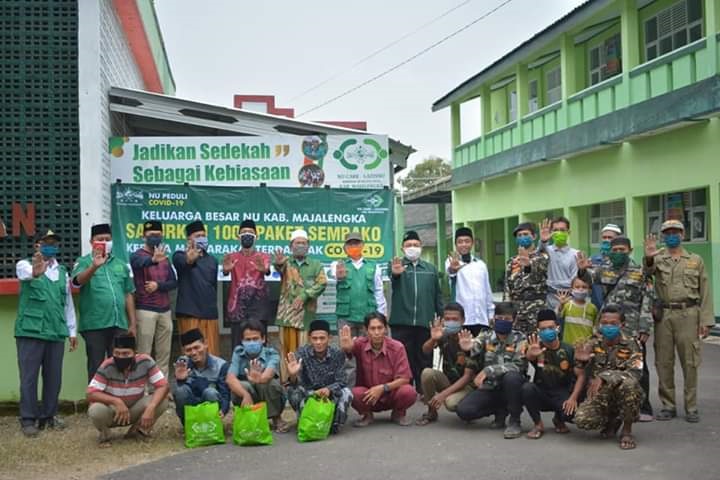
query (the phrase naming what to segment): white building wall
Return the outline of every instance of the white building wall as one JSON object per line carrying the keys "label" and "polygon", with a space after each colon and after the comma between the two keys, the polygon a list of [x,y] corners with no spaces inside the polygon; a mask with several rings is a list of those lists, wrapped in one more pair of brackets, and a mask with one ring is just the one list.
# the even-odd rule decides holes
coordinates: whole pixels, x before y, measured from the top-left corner
{"label": "white building wall", "polygon": [[80,170],[83,254],[89,251],[89,230],[92,225],[110,221],[110,186],[113,180],[110,176],[110,156],[108,150],[108,138],[111,134],[111,117],[108,106],[108,91],[111,86],[142,89],[144,85],[141,74],[130,49],[119,19],[110,0],[79,0],[79,119],[80,141]]}

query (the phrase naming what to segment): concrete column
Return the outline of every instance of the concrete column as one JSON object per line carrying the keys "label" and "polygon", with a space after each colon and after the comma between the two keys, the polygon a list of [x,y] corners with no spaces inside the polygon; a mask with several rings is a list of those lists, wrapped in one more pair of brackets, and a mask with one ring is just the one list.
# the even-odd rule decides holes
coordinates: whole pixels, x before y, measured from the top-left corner
{"label": "concrete column", "polygon": [[720,32],[720,5],[717,0],[705,0],[704,4],[705,22],[705,35],[707,39],[707,47],[710,54],[709,57],[710,61],[714,66],[714,72],[720,72],[720,66],[718,56],[718,42],[715,35]]}
{"label": "concrete column", "polygon": [[451,144],[452,148],[457,147],[461,142],[461,128],[460,107],[460,103],[453,103],[451,106]]}
{"label": "concrete column", "polygon": [[705,265],[706,270],[711,278],[714,312],[716,317],[720,316],[720,268],[717,267],[720,265],[720,220],[720,187],[717,183],[713,183],[708,187],[709,201],[709,209],[706,213],[709,223],[709,240],[711,247],[711,265]]}
{"label": "concrete column", "polygon": [[562,100],[564,105],[567,105],[567,100],[572,94],[576,92],[577,87],[576,76],[576,60],[574,40],[572,36],[565,32],[561,37],[561,68],[562,90]]}
{"label": "concrete column", "polygon": [[504,248],[504,258],[508,259],[515,254],[514,245],[512,237],[510,233],[514,227],[511,223],[512,219],[507,217],[503,219]]}
{"label": "concrete column", "polygon": [[483,136],[492,130],[492,112],[489,86],[485,85],[481,88],[481,132]]}
{"label": "concrete column", "polygon": [[520,126],[522,117],[528,114],[528,72],[527,65],[521,63],[516,66],[516,79],[517,105],[518,113],[517,120],[518,126]]}
{"label": "concrete column", "polygon": [[446,203],[439,203],[435,205],[436,209],[437,256],[437,266],[440,271],[442,271],[445,260],[448,254],[448,249],[446,233],[446,213],[445,211]]}
{"label": "concrete column", "polygon": [[571,246],[587,253],[589,253],[589,227],[588,206],[579,206],[577,207],[563,207],[563,214],[570,222],[571,237],[569,241]]}
{"label": "concrete column", "polygon": [[620,4],[621,10],[621,44],[622,66],[623,83],[620,87],[624,93],[618,97],[626,100],[627,104],[619,100],[615,108],[620,109],[632,103],[629,71],[641,63],[640,50],[640,36],[638,18],[638,13],[635,0],[621,0]]}
{"label": "concrete column", "polygon": [[644,254],[644,248],[645,226],[646,222],[645,215],[645,201],[644,197],[637,197],[627,196],[625,199],[625,229],[624,233],[631,241],[633,249],[633,258],[640,263]]}
{"label": "concrete column", "polygon": [[476,231],[479,231],[478,237],[481,241],[481,249],[477,253],[482,259],[488,262],[491,256],[493,246],[490,245],[491,241],[490,230],[488,221],[481,222],[476,222]]}

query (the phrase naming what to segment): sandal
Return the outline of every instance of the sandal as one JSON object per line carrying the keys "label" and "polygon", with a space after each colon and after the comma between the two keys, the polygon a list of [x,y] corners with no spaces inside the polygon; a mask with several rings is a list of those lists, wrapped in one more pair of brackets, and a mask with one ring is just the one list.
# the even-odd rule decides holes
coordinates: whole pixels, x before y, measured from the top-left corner
{"label": "sandal", "polygon": [[421,417],[416,420],[416,425],[421,426],[425,426],[429,424],[438,420],[438,414],[436,411],[434,414],[430,413],[424,413]]}
{"label": "sandal", "polygon": [[615,437],[620,427],[621,423],[616,419],[614,419],[609,421],[604,429],[600,433],[601,437],[605,439],[611,438]]}
{"label": "sandal", "polygon": [[374,419],[372,415],[364,415],[359,419],[355,421],[354,420],[353,426],[359,428],[361,428],[366,427],[372,423],[373,423]]}
{"label": "sandal", "polygon": [[661,421],[668,421],[675,417],[676,417],[676,412],[675,410],[667,409],[663,409],[655,416],[656,420]]}
{"label": "sandal", "polygon": [[566,434],[571,432],[564,422],[562,422],[558,419],[554,417],[553,417],[552,421],[555,428],[554,429],[555,433],[560,434]]}
{"label": "sandal", "polygon": [[274,425],[274,431],[277,433],[287,433],[290,427],[290,425],[282,419],[279,418],[275,420]]}
{"label": "sandal", "polygon": [[544,430],[538,426],[534,426],[527,434],[527,438],[532,439],[539,439],[543,436],[544,432]]}
{"label": "sandal", "polygon": [[619,444],[620,449],[624,450],[628,450],[635,449],[636,445],[634,437],[632,434],[623,434],[620,439]]}

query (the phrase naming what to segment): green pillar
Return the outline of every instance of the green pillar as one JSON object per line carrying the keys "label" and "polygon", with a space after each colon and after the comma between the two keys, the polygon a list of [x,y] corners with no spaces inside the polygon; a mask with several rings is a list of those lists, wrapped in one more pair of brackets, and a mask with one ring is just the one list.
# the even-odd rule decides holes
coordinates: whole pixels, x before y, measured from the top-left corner
{"label": "green pillar", "polygon": [[446,231],[446,213],[445,211],[446,203],[439,203],[435,205],[436,209],[437,244],[437,266],[439,271],[443,271],[445,260],[448,254],[448,249]]}
{"label": "green pillar", "polygon": [[483,136],[492,130],[492,111],[489,86],[483,85],[481,89],[481,132]]}
{"label": "green pillar", "polygon": [[571,246],[572,246],[589,254],[589,231],[588,206],[580,206],[578,207],[564,207],[563,214],[570,222],[571,237],[569,241]]}
{"label": "green pillar", "polygon": [[565,106],[569,97],[576,92],[577,87],[576,76],[576,61],[575,48],[573,36],[565,32],[561,37],[561,70],[562,92],[562,101]]}
{"label": "green pillar", "polygon": [[527,65],[521,63],[516,66],[516,74],[517,110],[518,108],[517,123],[520,127],[522,117],[528,114],[528,72]]}
{"label": "green pillar", "polygon": [[705,9],[705,33],[707,40],[707,45],[710,61],[714,66],[714,71],[720,74],[720,59],[718,59],[718,42],[715,35],[720,32],[720,5],[717,0],[705,0],[704,11]]}
{"label": "green pillar", "polygon": [[453,167],[458,166],[455,154],[455,148],[460,145],[461,139],[461,131],[460,108],[460,104],[454,102],[451,106],[451,136],[452,158],[452,163]]}
{"label": "green pillar", "polygon": [[640,38],[638,14],[635,0],[621,0],[621,46],[623,81],[620,87],[620,94],[616,99],[616,110],[632,104],[629,71],[641,63],[640,50]]}
{"label": "green pillar", "polygon": [[645,199],[642,197],[637,197],[627,196],[625,199],[625,224],[624,235],[630,239],[633,249],[633,257],[637,262],[641,261],[644,253],[645,221]]}
{"label": "green pillar", "polygon": [[491,255],[491,247],[490,222],[488,221],[476,222],[476,228],[480,229],[478,237],[481,242],[481,248],[477,253],[486,263],[490,261]]}
{"label": "green pillar", "polygon": [[705,265],[706,270],[711,277],[714,311],[716,317],[720,316],[720,268],[716,267],[720,264],[720,219],[720,187],[717,183],[713,183],[708,187],[709,201],[709,210],[706,214],[710,220],[709,239],[711,247],[711,265]]}
{"label": "green pillar", "polygon": [[511,225],[511,218],[505,217],[503,220],[504,246],[504,258],[507,259],[514,255],[514,242],[512,242],[512,237],[510,232],[515,227]]}

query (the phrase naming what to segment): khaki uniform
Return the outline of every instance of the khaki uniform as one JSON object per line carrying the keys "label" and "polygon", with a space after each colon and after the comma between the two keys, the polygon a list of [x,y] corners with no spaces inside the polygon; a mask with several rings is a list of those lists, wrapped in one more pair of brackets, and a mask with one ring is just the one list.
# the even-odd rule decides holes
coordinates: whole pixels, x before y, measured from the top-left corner
{"label": "khaki uniform", "polygon": [[665,409],[675,411],[675,396],[674,373],[675,351],[677,351],[684,378],[684,400],[686,412],[697,412],[697,385],[698,371],[701,361],[701,343],[698,332],[699,326],[713,326],[715,322],[706,271],[701,257],[682,249],[680,256],[673,258],[665,249],[656,255],[652,266],[646,268],[647,273],[655,276],[655,288],[662,312],[662,317],[656,325],[654,342],[656,367],[659,381],[659,395]]}

